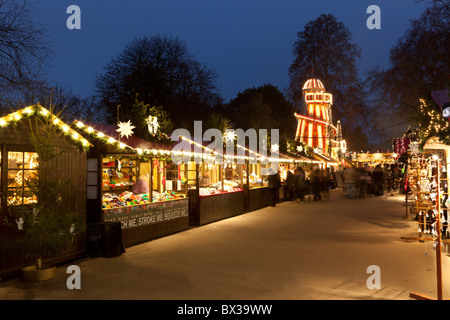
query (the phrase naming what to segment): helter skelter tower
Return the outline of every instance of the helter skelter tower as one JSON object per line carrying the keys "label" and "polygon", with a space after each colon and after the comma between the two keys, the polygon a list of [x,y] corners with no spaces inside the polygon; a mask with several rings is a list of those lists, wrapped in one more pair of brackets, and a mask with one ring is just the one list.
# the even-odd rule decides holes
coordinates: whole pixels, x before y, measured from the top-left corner
{"label": "helter skelter tower", "polygon": [[317,151],[326,154],[331,154],[332,144],[332,140],[336,137],[338,130],[332,123],[332,118],[331,107],[333,102],[332,99],[332,94],[326,92],[323,83],[317,79],[310,79],[305,82],[302,90],[304,107],[301,114],[296,113],[294,114],[298,122],[295,140],[304,143]]}

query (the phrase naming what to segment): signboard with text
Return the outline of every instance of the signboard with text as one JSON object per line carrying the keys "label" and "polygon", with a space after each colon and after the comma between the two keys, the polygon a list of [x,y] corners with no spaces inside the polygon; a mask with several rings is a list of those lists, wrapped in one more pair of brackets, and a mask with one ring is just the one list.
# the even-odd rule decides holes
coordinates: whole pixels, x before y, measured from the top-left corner
{"label": "signboard with text", "polygon": [[189,216],[189,203],[188,199],[177,199],[179,200],[174,200],[162,202],[156,202],[147,204],[103,210],[104,222],[116,222],[120,221],[122,225],[122,229],[127,229],[139,227],[151,224],[159,223]]}

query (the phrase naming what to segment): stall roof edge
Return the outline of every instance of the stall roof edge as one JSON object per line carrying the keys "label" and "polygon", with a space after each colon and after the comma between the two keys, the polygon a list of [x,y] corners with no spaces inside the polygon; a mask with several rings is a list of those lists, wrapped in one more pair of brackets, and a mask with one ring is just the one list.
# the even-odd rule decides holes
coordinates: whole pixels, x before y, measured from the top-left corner
{"label": "stall roof edge", "polygon": [[110,137],[116,140],[125,144],[133,149],[147,149],[154,150],[152,149],[170,151],[173,147],[173,145],[160,144],[158,143],[148,141],[140,137],[133,135],[130,137],[120,137],[120,134],[116,131],[119,127],[115,125],[109,124],[102,124],[98,123],[84,122],[76,120],[74,123],[79,122],[83,123],[85,127],[90,127],[99,132],[102,132],[105,136]]}
{"label": "stall roof edge", "polygon": [[9,122],[13,122],[17,121],[22,120],[22,115],[25,114],[29,117],[33,116],[37,116],[36,110],[40,110],[39,113],[43,117],[50,118],[54,126],[58,127],[62,131],[65,136],[69,136],[71,140],[82,144],[83,147],[92,147],[93,145],[88,141],[83,137],[85,136],[80,135],[74,130],[62,119],[51,111],[39,104],[34,104],[23,107],[0,107],[0,127],[4,127],[8,125]]}

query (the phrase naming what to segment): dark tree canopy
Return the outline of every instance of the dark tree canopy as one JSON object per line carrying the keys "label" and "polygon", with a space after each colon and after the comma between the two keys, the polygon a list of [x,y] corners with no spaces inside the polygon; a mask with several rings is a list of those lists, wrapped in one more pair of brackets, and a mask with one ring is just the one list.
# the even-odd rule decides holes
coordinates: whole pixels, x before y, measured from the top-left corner
{"label": "dark tree canopy", "polygon": [[390,65],[388,69],[384,70],[377,69],[372,71],[369,78],[372,92],[377,98],[380,106],[394,108],[404,114],[418,113],[419,99],[430,96],[431,91],[445,89],[450,83],[450,19],[449,12],[441,7],[447,3],[447,9],[449,5],[448,1],[435,1],[435,5],[425,10],[421,17],[412,21],[410,27],[390,51]]}
{"label": "dark tree canopy", "polygon": [[[146,104],[152,107],[162,107],[168,112],[176,127],[193,128],[193,120],[204,120],[205,115],[216,105],[222,102],[215,83],[216,73],[206,65],[195,60],[193,56],[189,53],[186,44],[177,38],[158,36],[136,38],[128,44],[122,52],[105,66],[105,72],[97,77],[96,84],[97,92],[109,115],[108,120],[112,123],[119,121],[127,121],[135,101],[136,95]],[[120,119],[117,119],[117,108],[120,104]]]}
{"label": "dark tree canopy", "polygon": [[331,14],[323,14],[315,20],[309,22],[305,25],[304,30],[298,33],[298,38],[293,47],[294,60],[289,69],[290,81],[288,91],[288,96],[294,103],[298,111],[300,111],[302,100],[302,87],[307,80],[313,78],[321,80],[327,91],[333,94],[333,103],[332,110],[334,122],[340,120],[343,126],[344,136],[351,148],[354,135],[348,134],[358,126],[366,126],[367,114],[367,107],[365,101],[365,93],[363,89],[363,84],[358,75],[357,60],[361,55],[361,50],[357,45],[352,43],[350,31]]}
{"label": "dark tree canopy", "polygon": [[450,82],[450,0],[433,0],[431,6],[425,10],[419,18],[411,21],[409,28],[397,42],[390,52],[389,65],[387,69],[376,68],[370,72],[367,81],[370,92],[374,98],[374,105],[378,112],[379,126],[386,126],[385,118],[395,119],[399,125],[387,130],[388,136],[393,137],[400,136],[412,122],[420,123],[424,121],[423,116],[420,111],[420,104],[419,99],[431,100],[431,91],[449,89]]}
{"label": "dark tree canopy", "polygon": [[278,88],[270,84],[266,84],[255,88],[248,89],[238,93],[237,97],[231,100],[226,106],[226,115],[231,121],[235,129],[239,128],[245,130],[252,128],[256,130],[261,129],[267,129],[270,134],[270,129],[279,129],[280,139],[280,146],[284,148],[286,139],[294,139],[297,122],[294,115],[294,106],[289,102]]}
{"label": "dark tree canopy", "polygon": [[7,0],[0,0],[0,102],[6,105],[16,103],[24,91],[31,90],[42,84],[40,80],[43,68],[51,52],[46,36],[45,30],[41,28],[32,20],[31,16],[32,6],[25,1]]}

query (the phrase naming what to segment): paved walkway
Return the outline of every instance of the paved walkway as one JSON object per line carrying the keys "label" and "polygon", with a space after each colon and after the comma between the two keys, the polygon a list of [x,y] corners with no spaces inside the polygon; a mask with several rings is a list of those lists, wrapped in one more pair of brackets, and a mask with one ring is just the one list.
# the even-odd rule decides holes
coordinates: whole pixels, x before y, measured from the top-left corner
{"label": "paved walkway", "polygon": [[[75,261],[81,269],[81,289],[68,290],[66,286],[66,265],[57,267],[57,274],[54,279],[32,284],[16,279],[0,283],[0,299],[95,299],[226,300],[268,299],[273,300],[387,299],[408,300],[410,291],[436,297],[436,280],[435,253],[432,243],[422,243],[411,240],[402,240],[400,236],[416,236],[417,223],[405,218],[404,196],[360,199],[347,199],[341,189],[331,191],[330,199],[302,204],[295,202],[284,202],[275,207],[269,207],[203,226],[194,228],[129,248],[123,255],[113,258],[91,258]],[[380,268],[381,289],[368,289],[366,283],[369,276],[366,269],[373,264]],[[444,245],[443,265],[444,297],[450,297],[450,262]]]}

